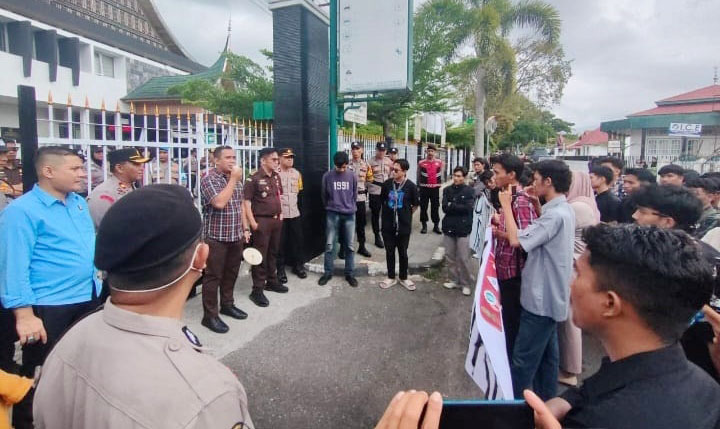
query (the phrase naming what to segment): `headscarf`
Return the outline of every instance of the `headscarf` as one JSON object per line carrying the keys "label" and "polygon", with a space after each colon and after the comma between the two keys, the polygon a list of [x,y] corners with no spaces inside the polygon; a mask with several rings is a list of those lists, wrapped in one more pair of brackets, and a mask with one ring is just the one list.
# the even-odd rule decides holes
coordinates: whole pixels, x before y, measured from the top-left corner
{"label": "headscarf", "polygon": [[590,178],[588,173],[577,171],[572,171],[572,180],[567,197],[568,203],[581,202],[590,206],[594,216],[595,223],[600,223],[600,213],[595,200]]}

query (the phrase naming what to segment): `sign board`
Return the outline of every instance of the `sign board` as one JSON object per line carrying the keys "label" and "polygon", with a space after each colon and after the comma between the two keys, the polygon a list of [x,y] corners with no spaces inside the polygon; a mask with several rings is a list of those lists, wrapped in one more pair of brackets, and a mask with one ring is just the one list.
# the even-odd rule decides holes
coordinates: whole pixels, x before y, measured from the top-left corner
{"label": "sign board", "polygon": [[702,124],[671,123],[669,129],[669,133],[671,136],[694,137],[700,137],[702,132]]}
{"label": "sign board", "polygon": [[367,119],[368,106],[367,102],[361,102],[357,103],[345,103],[344,108],[345,109],[344,120],[350,122],[363,125],[367,125],[368,120]]}
{"label": "sign board", "polygon": [[367,93],[379,91],[404,90],[412,88],[412,0],[339,0],[338,35],[339,61],[339,71],[338,80],[340,93]]}

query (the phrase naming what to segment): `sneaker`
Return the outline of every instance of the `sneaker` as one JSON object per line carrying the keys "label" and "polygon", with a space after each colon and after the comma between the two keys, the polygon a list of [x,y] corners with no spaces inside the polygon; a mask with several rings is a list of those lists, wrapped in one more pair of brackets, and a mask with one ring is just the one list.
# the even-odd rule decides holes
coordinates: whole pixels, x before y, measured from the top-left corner
{"label": "sneaker", "polygon": [[463,287],[462,290],[463,295],[468,296],[471,294],[471,289],[468,287]]}
{"label": "sneaker", "polygon": [[358,286],[358,282],[356,278],[350,275],[346,275],[345,278],[345,279],[351,287],[356,287]]}
{"label": "sneaker", "polygon": [[403,280],[404,279],[400,279],[399,281],[402,286],[409,291],[415,291],[416,289],[415,283],[411,280],[407,279]]}
{"label": "sneaker", "polygon": [[320,286],[324,286],[332,279],[332,275],[330,274],[324,274],[318,281],[318,285]]}
{"label": "sneaker", "polygon": [[452,282],[447,282],[443,284],[444,287],[448,289],[454,289],[458,287],[458,285],[454,282],[450,281]]}
{"label": "sneaker", "polygon": [[442,231],[441,230],[437,224],[435,224],[433,230],[434,233],[440,235],[442,235]]}
{"label": "sneaker", "polygon": [[387,278],[379,283],[379,287],[382,289],[387,289],[397,284],[397,280],[393,278]]}

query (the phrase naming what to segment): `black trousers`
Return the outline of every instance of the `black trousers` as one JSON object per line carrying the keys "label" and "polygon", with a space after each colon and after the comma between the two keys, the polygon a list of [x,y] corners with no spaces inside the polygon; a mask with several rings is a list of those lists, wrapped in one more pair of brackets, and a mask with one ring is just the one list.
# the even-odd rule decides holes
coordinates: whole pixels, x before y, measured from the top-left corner
{"label": "black trousers", "polygon": [[19,366],[13,361],[15,350],[15,343],[18,339],[16,331],[16,327],[15,318],[12,310],[4,309],[0,303],[0,369],[7,372],[14,373],[19,373]]}
{"label": "black trousers", "polygon": [[380,234],[380,219],[382,204],[382,200],[381,195],[369,195],[369,202],[371,213],[371,219],[372,227],[374,234]]}
{"label": "black trousers", "polygon": [[304,262],[302,256],[301,244],[303,240],[301,216],[296,218],[284,219],[282,228],[280,249],[277,256],[277,269],[287,266],[301,266]]}
{"label": "black trousers", "polygon": [[[93,297],[90,301],[74,304],[51,306],[33,306],[34,314],[41,319],[47,334],[47,344],[38,343],[23,346],[20,374],[26,377],[33,377],[37,366],[42,366],[48,354],[59,340],[67,329],[88,314],[96,310],[101,303],[97,297]],[[32,409],[33,389],[20,403],[13,407],[13,424],[16,429],[33,429]]]}
{"label": "black trousers", "polygon": [[436,225],[439,225],[440,220],[439,216],[440,194],[440,188],[438,187],[434,188],[420,187],[419,196],[420,194],[420,204],[421,208],[420,219],[422,223],[427,223],[429,218],[427,213],[428,205],[430,205],[432,222]]}
{"label": "black trousers", "polygon": [[408,277],[408,255],[407,251],[409,246],[410,234],[396,234],[383,232],[383,238],[385,246],[388,277],[394,279],[396,275],[395,270],[395,250],[397,249],[399,260],[399,278],[405,281]]}
{"label": "black trousers", "polygon": [[505,332],[507,353],[510,360],[512,359],[512,353],[519,328],[521,311],[522,309],[520,302],[521,281],[521,277],[520,276],[505,280],[498,280],[501,296],[502,314],[503,324]]}

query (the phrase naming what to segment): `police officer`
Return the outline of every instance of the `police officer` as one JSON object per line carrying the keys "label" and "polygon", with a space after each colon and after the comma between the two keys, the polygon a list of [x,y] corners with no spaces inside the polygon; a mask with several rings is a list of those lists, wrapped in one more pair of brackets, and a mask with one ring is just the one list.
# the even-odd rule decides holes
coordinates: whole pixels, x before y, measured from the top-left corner
{"label": "police officer", "polygon": [[420,198],[421,212],[420,217],[422,226],[421,233],[427,234],[428,210],[428,206],[430,206],[431,218],[434,224],[433,232],[442,235],[439,225],[440,189],[442,185],[442,175],[444,168],[444,162],[436,158],[436,146],[433,144],[428,144],[426,151],[426,158],[422,160],[418,163],[418,184],[420,188]]}
{"label": "police officer", "polygon": [[[351,145],[352,158],[348,166],[348,169],[355,172],[357,176],[357,199],[356,203],[357,207],[355,226],[358,242],[358,248],[357,253],[366,257],[371,257],[370,252],[366,249],[365,244],[366,240],[365,229],[367,223],[366,214],[367,209],[366,204],[368,194],[367,185],[373,182],[373,173],[368,163],[362,158],[363,152],[363,145],[359,142],[353,142]],[[344,258],[344,246],[340,246],[339,257]]]}
{"label": "police officer", "polygon": [[280,250],[277,259],[277,276],[280,283],[287,283],[288,279],[285,270],[285,265],[290,265],[294,274],[302,279],[307,277],[302,258],[301,244],[303,240],[302,230],[301,215],[298,205],[298,197],[303,188],[302,174],[294,168],[294,152],[288,148],[280,151],[280,167],[278,171],[283,191],[281,198],[283,221]]}
{"label": "police officer", "polygon": [[150,185],[128,195],[111,207],[101,223],[97,237],[95,264],[108,273],[111,295],[103,309],[88,316],[72,327],[56,345],[45,362],[36,392],[34,414],[36,427],[44,429],[84,429],[104,427],[220,428],[249,427],[252,423],[248,410],[246,392],[233,373],[205,351],[197,338],[181,321],[185,299],[194,283],[200,277],[209,253],[209,247],[201,242],[202,222],[189,191],[179,185]]}
{"label": "police officer", "polygon": [[144,165],[151,159],[141,156],[137,149],[133,148],[126,148],[113,151],[108,154],[108,159],[111,173],[106,180],[96,187],[90,194],[88,198],[88,203],[91,216],[96,229],[104,216],[109,209],[115,202],[135,189],[135,182],[142,178]]}
{"label": "police officer", "polygon": [[396,162],[399,156],[399,152],[397,148],[395,147],[393,147],[388,150],[389,157],[390,159],[393,163]]}
{"label": "police officer", "polygon": [[244,190],[244,207],[253,235],[252,245],[263,255],[262,263],[252,267],[253,292],[249,295],[252,302],[261,307],[269,306],[269,301],[264,294],[264,290],[282,293],[288,292],[288,288],[279,283],[277,276],[277,256],[280,246],[283,220],[281,198],[283,190],[279,174],[277,172],[279,161],[278,151],[274,148],[263,148],[259,153],[261,168],[247,180]]}
{"label": "police officer", "polygon": [[376,156],[369,161],[373,176],[373,180],[368,186],[372,226],[375,237],[375,245],[379,248],[384,248],[384,244],[380,232],[380,215],[382,206],[381,189],[383,183],[392,177],[393,162],[385,156],[387,151],[387,144],[384,142],[378,142],[376,145]]}

